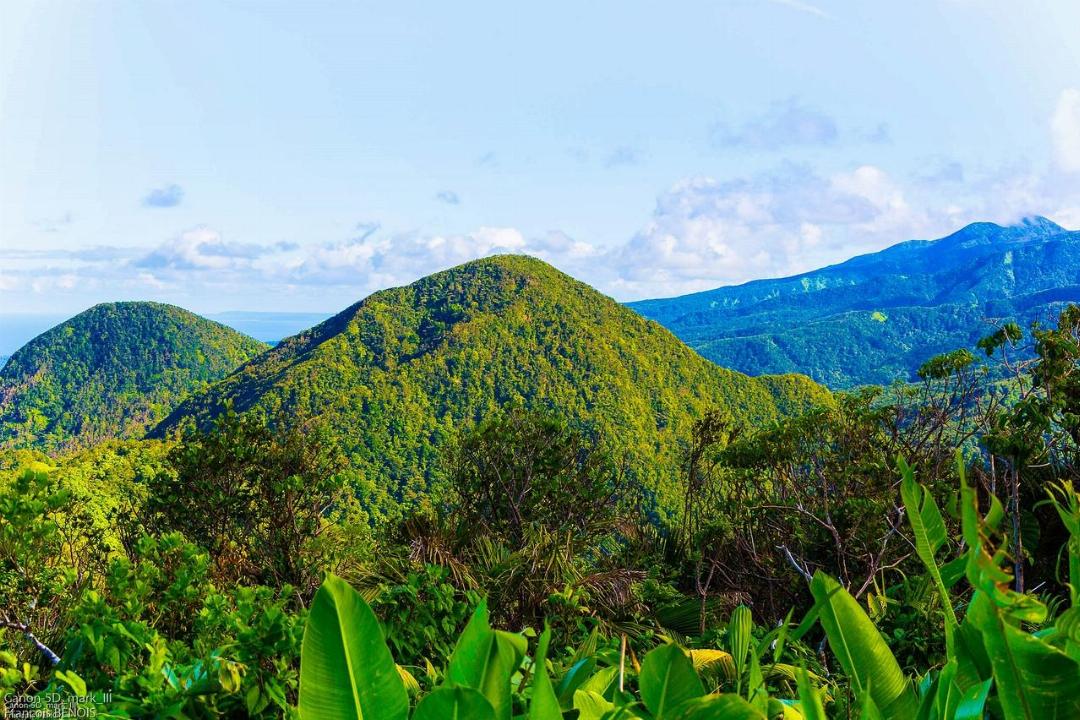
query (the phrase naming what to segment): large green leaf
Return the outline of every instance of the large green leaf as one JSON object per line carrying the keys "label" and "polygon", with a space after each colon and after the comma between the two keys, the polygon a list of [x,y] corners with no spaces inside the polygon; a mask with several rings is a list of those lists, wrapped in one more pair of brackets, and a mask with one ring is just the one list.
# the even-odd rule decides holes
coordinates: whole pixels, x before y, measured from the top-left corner
{"label": "large green leaf", "polygon": [[977,592],[973,597],[967,617],[981,632],[992,667],[999,701],[1006,720],[1048,720],[1054,718],[1080,718],[1080,665],[1065,653],[1017,627],[1008,621],[1002,609],[995,605],[985,593]]}
{"label": "large green leaf", "polygon": [[985,713],[985,707],[993,679],[988,679],[969,688],[961,698],[957,706],[956,711],[951,720],[983,720]]}
{"label": "large green leaf", "polygon": [[1047,490],[1051,503],[1058,513],[1072,540],[1066,547],[1068,554],[1070,604],[1074,607],[1080,606],[1080,553],[1077,546],[1080,541],[1080,495],[1073,488],[1071,484],[1052,485]]}
{"label": "large green leaf", "polygon": [[763,714],[768,715],[769,703],[769,697],[758,657],[756,654],[750,654],[750,669],[747,686],[746,698],[751,705],[757,710]]}
{"label": "large green leaf", "polygon": [[599,670],[581,684],[579,690],[605,695],[615,678],[618,672],[618,667],[614,666],[610,666]]}
{"label": "large green leaf", "polygon": [[956,681],[958,669],[958,662],[954,656],[942,669],[934,686],[932,709],[933,713],[932,717],[943,719],[952,719],[961,698],[962,692]]}
{"label": "large green leaf", "polygon": [[704,695],[704,689],[689,659],[681,647],[671,642],[649,652],[644,658],[639,675],[639,688],[642,699],[646,707],[659,720],[666,720],[675,707],[687,701]]}
{"label": "large green leaf", "polygon": [[578,660],[572,664],[560,681],[556,692],[561,707],[565,710],[571,709],[573,705],[574,694],[581,685],[595,673],[597,661],[593,658],[587,657]]}
{"label": "large green leaf", "polygon": [[486,602],[482,602],[460,636],[450,659],[446,677],[449,683],[462,685],[480,691],[492,705],[497,720],[510,720],[512,712],[510,678],[520,664],[526,650],[526,639],[519,635],[493,630],[489,624]]}
{"label": "large green leaf", "polygon": [[314,598],[308,617],[302,647],[299,693],[299,713],[306,720],[406,720],[409,707],[408,695],[385,642],[377,619],[358,593],[344,581],[329,574]]}
{"label": "large green leaf", "polygon": [[820,693],[812,684],[808,672],[802,667],[796,672],[800,709],[805,720],[827,720]]}
{"label": "large green leaf", "polygon": [[547,655],[551,634],[550,628],[546,628],[540,638],[534,660],[530,704],[528,716],[529,720],[562,720],[561,707],[547,672],[546,665]]}
{"label": "large green leaf", "polygon": [[872,693],[865,693],[862,699],[862,703],[859,716],[860,720],[884,720],[884,716],[876,704],[873,699]]}
{"label": "large green leaf", "polygon": [[915,717],[918,711],[918,701],[913,690],[881,635],[855,599],[835,580],[818,571],[811,582],[811,590],[819,610],[820,620],[828,638],[830,646],[859,696],[869,695],[885,720],[908,720]]}
{"label": "large green leaf", "polygon": [[578,710],[578,720],[600,720],[610,711],[615,709],[614,704],[604,698],[602,694],[591,691],[578,689],[574,694],[573,708]]}
{"label": "large green leaf", "polygon": [[732,694],[722,694],[696,698],[686,701],[667,714],[663,716],[663,720],[766,720],[766,716],[752,706],[739,696]]}
{"label": "large green leaf", "polygon": [[936,552],[947,542],[948,536],[944,520],[933,497],[925,488],[915,481],[913,471],[903,458],[898,458],[898,464],[902,475],[901,494],[914,535],[916,551],[925,566],[937,589],[945,612],[945,636],[947,651],[951,654],[956,628],[958,624],[948,591],[936,560]]}
{"label": "large green leaf", "polygon": [[728,628],[728,641],[729,651],[733,658],[736,670],[737,686],[741,686],[742,676],[746,668],[747,654],[749,650],[753,625],[751,610],[742,604],[733,610],[729,619]]}
{"label": "large green leaf", "polygon": [[412,720],[495,720],[495,712],[488,700],[476,689],[460,686],[439,687],[424,697],[416,707]]}

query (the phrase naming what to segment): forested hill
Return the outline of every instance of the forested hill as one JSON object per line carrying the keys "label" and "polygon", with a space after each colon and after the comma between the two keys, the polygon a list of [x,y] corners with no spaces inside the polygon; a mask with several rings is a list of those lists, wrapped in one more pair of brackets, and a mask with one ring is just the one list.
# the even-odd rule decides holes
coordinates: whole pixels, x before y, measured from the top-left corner
{"label": "forested hill", "polygon": [[91,444],[108,438],[141,436],[158,422],[189,393],[225,376],[233,369],[266,349],[266,345],[224,326],[174,306],[145,302],[99,304],[36,337],[12,355],[0,372],[0,446],[33,447],[50,450]]}
{"label": "forested hill", "polygon": [[665,325],[692,347],[716,363],[751,374],[801,372],[834,388],[910,379],[921,363],[935,354],[973,345],[999,320],[1053,319],[1063,303],[1080,301],[1080,232],[1066,230],[1044,218],[1031,218],[1011,227],[979,222],[937,241],[910,241],[830,267],[788,278],[757,281],[680,297],[631,303],[631,308]]}
{"label": "forested hill", "polygon": [[160,437],[190,418],[203,426],[231,401],[237,411],[259,408],[322,418],[350,456],[354,470],[378,489],[404,498],[427,491],[439,475],[438,453],[461,429],[512,405],[549,409],[576,424],[597,430],[625,454],[644,485],[666,496],[676,483],[681,443],[688,438],[691,422],[712,406],[723,406],[747,424],[761,424],[828,400],[828,392],[801,375],[756,379],[715,366],[695,353],[664,328],[538,260],[520,256],[500,256],[476,261],[422,279],[408,286],[378,292],[310,330],[290,338],[180,406],[154,432]]}

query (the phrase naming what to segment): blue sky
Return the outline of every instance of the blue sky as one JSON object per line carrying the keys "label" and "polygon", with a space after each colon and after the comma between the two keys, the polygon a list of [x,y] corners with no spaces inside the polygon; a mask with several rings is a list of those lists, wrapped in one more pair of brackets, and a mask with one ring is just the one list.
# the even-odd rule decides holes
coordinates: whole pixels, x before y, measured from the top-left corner
{"label": "blue sky", "polygon": [[706,2],[437,3],[433,2],[14,2],[0,8],[0,307],[7,312],[75,312],[102,300],[157,299],[204,312],[231,310],[334,311],[376,290],[494,251],[535,253],[620,299],[664,296],[805,270],[914,237],[938,237],[974,219],[1007,222],[1035,213],[1080,228],[1080,4],[1070,0],[1019,4],[1004,0],[914,0],[898,3],[827,0],[713,0]]}

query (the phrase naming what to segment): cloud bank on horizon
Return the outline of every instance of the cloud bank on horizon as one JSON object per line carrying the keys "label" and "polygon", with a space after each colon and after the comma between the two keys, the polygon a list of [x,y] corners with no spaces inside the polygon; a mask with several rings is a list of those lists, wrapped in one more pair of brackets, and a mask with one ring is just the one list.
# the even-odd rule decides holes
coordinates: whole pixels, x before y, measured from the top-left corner
{"label": "cloud bank on horizon", "polygon": [[[805,271],[912,238],[938,238],[972,221],[1012,222],[1042,214],[1066,227],[1080,228],[1080,74],[1080,50],[1048,42],[1025,46],[993,68],[988,39],[1065,28],[1080,12],[1063,1],[1040,17],[1015,19],[1007,3],[918,5],[909,18],[833,3],[774,0],[755,7],[690,3],[662,17],[627,17],[618,24],[622,40],[650,38],[649,58],[632,57],[624,43],[594,34],[613,22],[610,14],[583,15],[576,31],[593,40],[573,57],[528,55],[557,17],[443,17],[463,38],[476,26],[511,28],[493,42],[506,62],[493,68],[485,52],[448,54],[407,12],[360,18],[373,24],[371,56],[335,31],[342,17],[259,16],[261,32],[280,43],[283,66],[265,68],[268,77],[245,73],[242,44],[193,56],[181,36],[186,20],[130,8],[117,11],[115,35],[147,62],[145,79],[106,53],[87,66],[75,64],[79,52],[102,53],[101,38],[80,37],[70,50],[26,40],[56,28],[57,18],[28,9],[1,33],[0,65],[9,90],[4,103],[26,100],[23,116],[0,112],[0,152],[13,159],[0,170],[0,304],[15,311],[73,311],[102,300],[153,298],[209,312],[233,309],[334,310],[376,290],[486,255],[508,252],[534,255],[622,300],[672,295]],[[253,18],[197,2],[190,22],[216,20],[222,33]],[[36,52],[60,52],[48,78],[13,76]],[[132,34],[143,23],[171,27],[159,47],[149,48]],[[420,54],[411,66],[375,58],[403,44]],[[887,56],[914,36],[929,44],[917,58]],[[93,107],[94,127],[56,98],[67,90],[75,107]],[[86,92],[91,80],[117,105],[101,109]],[[961,51],[937,53],[933,33],[942,31]],[[773,41],[755,44],[745,29],[767,27]],[[699,26],[711,24],[719,46],[706,45]],[[162,86],[184,94],[173,107]],[[68,134],[89,147],[64,146]],[[928,13],[943,27],[922,27]],[[966,22],[973,38],[955,33]],[[1022,86],[1031,97],[1008,96]]]}

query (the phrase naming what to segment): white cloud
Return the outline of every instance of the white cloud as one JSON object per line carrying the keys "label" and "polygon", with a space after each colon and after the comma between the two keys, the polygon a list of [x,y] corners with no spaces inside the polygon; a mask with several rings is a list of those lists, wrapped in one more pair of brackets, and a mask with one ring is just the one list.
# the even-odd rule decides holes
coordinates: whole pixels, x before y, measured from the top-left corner
{"label": "white cloud", "polygon": [[141,272],[137,274],[136,278],[138,282],[147,287],[157,290],[165,289],[167,285],[157,278],[153,273],[145,272]]}
{"label": "white cloud", "polygon": [[687,292],[769,276],[793,274],[947,226],[938,214],[914,211],[902,187],[880,168],[868,165],[824,178],[804,166],[787,164],[771,172],[722,182],[712,178],[697,178],[681,182],[659,197],[651,221],[626,244],[610,254],[616,276],[612,283],[622,296],[636,297]]}
{"label": "white cloud", "polygon": [[374,223],[358,224],[352,237],[330,242],[261,244],[225,239],[211,227],[193,227],[151,250],[105,245],[75,250],[40,249],[0,250],[5,272],[0,277],[0,291],[13,294],[27,287],[38,293],[77,294],[107,299],[127,294],[163,298],[183,304],[191,298],[229,294],[259,299],[283,292],[313,302],[344,305],[380,288],[409,283],[421,276],[498,252],[534,255],[622,300],[672,295],[768,277],[796,274],[909,239],[941,237],[972,221],[1015,222],[1028,215],[1043,214],[1067,227],[1080,227],[1080,90],[1065,90],[1050,123],[1056,151],[1053,162],[1040,167],[1023,164],[991,169],[964,166],[949,158],[932,158],[924,171],[898,176],[877,165],[863,164],[828,173],[787,161],[768,171],[726,178],[690,177],[660,194],[651,215],[631,237],[603,248],[556,230],[534,235],[512,227],[483,226],[465,233],[391,232]]}
{"label": "white cloud", "polygon": [[1057,165],[1066,172],[1080,172],[1080,89],[1074,88],[1065,89],[1060,95],[1057,106],[1051,118],[1051,130]]}
{"label": "white cloud", "polygon": [[368,291],[383,287],[408,283],[421,276],[478,258],[505,253],[529,254],[549,260],[564,267],[577,266],[581,260],[598,254],[592,246],[572,239],[560,232],[551,232],[536,238],[527,238],[519,229],[504,227],[482,227],[470,233],[427,235],[415,232],[392,235],[368,232],[349,240],[310,248],[300,264],[284,273],[282,279],[294,284],[312,284],[352,285]]}
{"label": "white cloud", "polygon": [[278,243],[273,245],[227,242],[213,229],[202,226],[184,232],[174,238],[163,243],[149,253],[137,258],[134,262],[134,267],[155,271],[160,275],[191,271],[244,271],[256,267],[260,258],[269,255],[277,255],[299,249],[298,245],[291,243]]}

